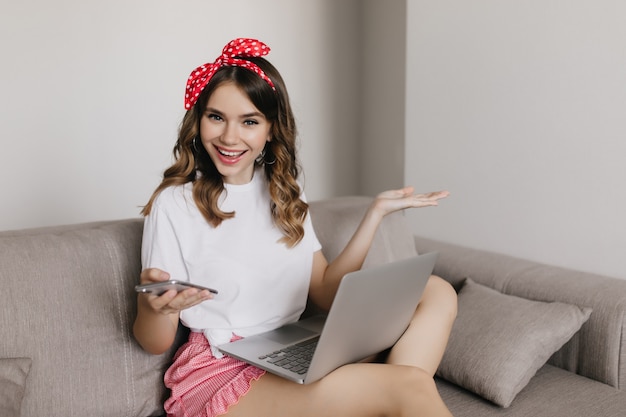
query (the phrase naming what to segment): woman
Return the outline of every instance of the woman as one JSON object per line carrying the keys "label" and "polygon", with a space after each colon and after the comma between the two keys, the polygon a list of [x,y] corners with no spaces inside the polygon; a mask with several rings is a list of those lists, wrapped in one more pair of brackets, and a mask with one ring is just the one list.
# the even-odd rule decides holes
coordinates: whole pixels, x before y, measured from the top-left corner
{"label": "woman", "polygon": [[329,309],[342,276],[361,267],[380,221],[387,213],[412,207],[434,206],[449,193],[414,194],[411,187],[383,192],[372,203],[354,235],[341,254],[329,264],[314,233],[299,178],[299,169],[296,153],[296,127],[285,85],[278,71],[264,58],[270,48],[255,39],[235,39],[228,44],[215,62],[198,67],[188,78],[185,102],[186,111],[174,150],[175,162],[165,171],[163,180],[142,212],[146,216],[142,252],[142,283],[164,281],[171,277],[219,289],[219,296],[194,289],[138,296],[138,311],[133,334],[145,350],[158,355],[172,346],[179,321],[191,329],[189,340],[178,351],[164,378],[171,395],[164,405],[168,415],[177,416],[388,416],[450,416],[432,380],[444,350],[456,312],[456,293],[444,280],[432,276],[409,328],[391,350],[384,364],[362,363],[345,365],[316,382],[305,386],[293,383],[220,353],[214,346],[298,320],[309,296],[319,307]]}

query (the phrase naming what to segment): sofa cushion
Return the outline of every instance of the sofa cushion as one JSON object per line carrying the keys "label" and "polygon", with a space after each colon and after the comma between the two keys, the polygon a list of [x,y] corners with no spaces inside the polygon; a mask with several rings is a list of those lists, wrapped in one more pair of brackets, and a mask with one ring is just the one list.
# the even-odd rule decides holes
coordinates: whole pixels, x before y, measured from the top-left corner
{"label": "sofa cushion", "polygon": [[572,373],[551,365],[545,365],[537,373],[528,384],[516,397],[510,407],[502,408],[487,401],[477,395],[462,389],[447,381],[437,378],[437,386],[442,398],[453,415],[465,417],[623,417],[626,409],[626,393],[608,385]]}
{"label": "sofa cushion", "polygon": [[477,282],[505,293],[528,299],[543,301],[555,301],[593,308],[593,313],[587,322],[548,362],[553,365],[621,389],[626,389],[626,305],[624,301],[626,292],[626,280],[549,265],[491,252],[415,236],[416,249],[421,252],[438,251],[439,257],[434,272],[459,288],[466,276],[471,276]]}
{"label": "sofa cushion", "polygon": [[535,301],[504,294],[476,283],[468,277],[458,295],[458,316],[452,330],[448,345],[437,374],[441,377],[465,388],[503,407],[508,407],[516,396],[548,359],[576,333],[591,314],[591,309],[555,302],[550,303]]}
{"label": "sofa cushion", "polygon": [[32,362],[31,358],[2,358],[0,361],[0,415],[4,417],[19,417],[21,414],[21,406],[25,388],[25,384]]}

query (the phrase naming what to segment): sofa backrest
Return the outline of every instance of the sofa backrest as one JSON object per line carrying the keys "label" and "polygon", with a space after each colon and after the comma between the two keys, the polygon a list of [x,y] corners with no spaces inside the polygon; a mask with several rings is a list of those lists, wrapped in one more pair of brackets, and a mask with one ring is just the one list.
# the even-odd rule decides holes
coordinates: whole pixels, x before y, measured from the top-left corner
{"label": "sofa backrest", "polygon": [[26,381],[22,410],[22,416],[145,416],[162,414],[162,403],[165,392],[162,382],[163,373],[172,353],[156,356],[145,353],[132,337],[132,324],[135,316],[136,296],[133,288],[139,276],[142,221],[138,219],[0,233],[0,277],[2,300],[0,311],[0,358],[26,357],[33,360]]}
{"label": "sofa backrest", "polygon": [[[361,221],[366,211],[373,200],[371,197],[357,196],[345,196],[332,198],[310,202],[310,212],[316,234],[322,245],[322,250],[328,261],[332,261],[346,245]],[[416,255],[415,246],[412,233],[408,227],[403,212],[399,211],[385,217],[377,231],[363,266],[365,268],[407,258]]]}

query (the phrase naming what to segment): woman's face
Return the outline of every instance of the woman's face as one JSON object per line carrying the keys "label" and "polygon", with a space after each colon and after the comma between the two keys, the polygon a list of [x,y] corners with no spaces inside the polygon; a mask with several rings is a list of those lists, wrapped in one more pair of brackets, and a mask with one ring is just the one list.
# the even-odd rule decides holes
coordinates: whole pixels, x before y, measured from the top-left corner
{"label": "woman's face", "polygon": [[226,183],[233,184],[245,184],[251,181],[254,170],[255,159],[260,155],[265,145],[270,139],[271,124],[249,99],[234,83],[228,82],[217,87],[208,100],[205,110],[200,122],[200,135],[202,143]]}

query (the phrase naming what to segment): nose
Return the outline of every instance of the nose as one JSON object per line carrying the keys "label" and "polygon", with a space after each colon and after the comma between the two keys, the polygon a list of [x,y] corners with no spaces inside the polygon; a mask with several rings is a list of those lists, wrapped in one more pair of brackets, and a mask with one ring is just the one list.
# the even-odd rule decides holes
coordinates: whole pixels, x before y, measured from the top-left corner
{"label": "nose", "polygon": [[231,145],[238,143],[239,139],[237,124],[233,123],[226,123],[222,135],[221,139],[224,144]]}

